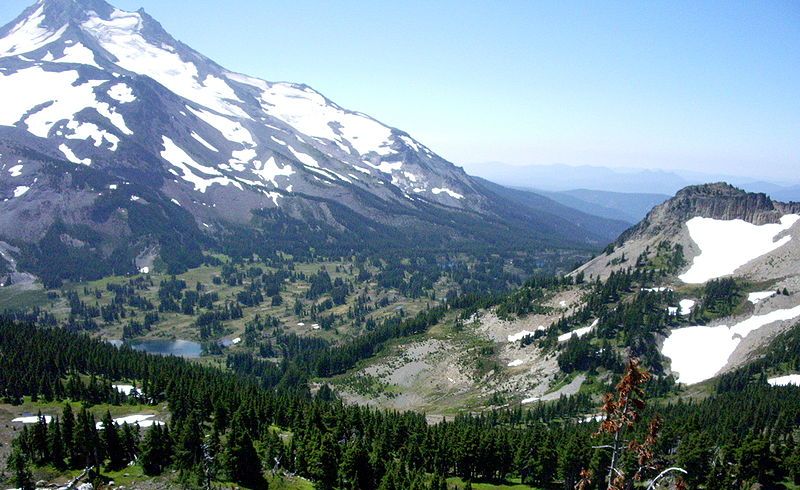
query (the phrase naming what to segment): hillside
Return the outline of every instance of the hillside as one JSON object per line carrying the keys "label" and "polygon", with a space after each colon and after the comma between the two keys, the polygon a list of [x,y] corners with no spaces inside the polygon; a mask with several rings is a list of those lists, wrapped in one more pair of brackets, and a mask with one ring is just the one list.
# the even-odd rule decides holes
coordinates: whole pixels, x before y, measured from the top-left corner
{"label": "hillside", "polygon": [[670,196],[662,194],[634,193],[624,193],[592,190],[586,189],[576,189],[557,192],[538,191],[541,193],[562,204],[592,215],[625,221],[630,224],[635,224],[642,220],[651,209],[667,200]]}

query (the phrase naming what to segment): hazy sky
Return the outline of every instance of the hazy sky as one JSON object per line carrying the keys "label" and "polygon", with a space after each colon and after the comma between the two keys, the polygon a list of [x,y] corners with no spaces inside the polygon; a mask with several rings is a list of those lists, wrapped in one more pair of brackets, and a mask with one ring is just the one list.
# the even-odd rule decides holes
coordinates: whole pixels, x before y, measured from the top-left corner
{"label": "hazy sky", "polygon": [[[800,179],[800,41],[800,1],[651,2],[427,1],[389,1],[116,0],[116,6],[130,10],[142,6],[176,37],[230,69],[275,81],[284,80],[309,84],[344,107],[365,112],[386,123],[405,130],[454,163],[498,161],[521,165],[558,163],[686,169]],[[1,0],[0,15],[3,24],[17,15],[32,0]]]}

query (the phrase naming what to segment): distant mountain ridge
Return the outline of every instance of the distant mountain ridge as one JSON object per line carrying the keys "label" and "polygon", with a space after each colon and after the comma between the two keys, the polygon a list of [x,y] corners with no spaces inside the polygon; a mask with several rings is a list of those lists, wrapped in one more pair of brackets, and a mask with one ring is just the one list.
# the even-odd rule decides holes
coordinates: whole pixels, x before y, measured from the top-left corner
{"label": "distant mountain ridge", "polygon": [[688,186],[720,181],[728,182],[750,192],[762,192],[779,201],[800,201],[800,184],[765,182],[762,177],[754,178],[747,177],[683,171],[652,170],[644,168],[618,168],[584,165],[512,165],[496,162],[463,164],[464,168],[469,174],[478,176],[503,185],[541,190],[547,192],[560,192],[584,189],[594,191],[633,194],[649,193],[669,197]]}
{"label": "distant mountain ridge", "polygon": [[586,189],[575,189],[573,190],[555,192],[549,191],[534,191],[560,203],[586,213],[609,219],[621,220],[631,224],[639,223],[653,207],[667,200],[669,196],[664,194],[630,193],[611,192]]}

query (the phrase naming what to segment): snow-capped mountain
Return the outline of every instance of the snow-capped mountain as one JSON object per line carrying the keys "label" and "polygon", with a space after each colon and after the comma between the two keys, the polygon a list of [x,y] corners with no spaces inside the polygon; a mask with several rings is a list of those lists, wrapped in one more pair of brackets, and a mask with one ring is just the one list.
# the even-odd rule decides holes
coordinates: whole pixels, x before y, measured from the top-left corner
{"label": "snow-capped mountain", "polygon": [[5,95],[0,123],[26,130],[30,135],[55,141],[61,157],[73,163],[90,166],[119,165],[118,158],[144,148],[167,166],[168,172],[200,194],[215,194],[230,187],[261,192],[275,203],[288,194],[307,192],[317,185],[345,183],[365,188],[388,185],[400,191],[398,198],[424,199],[456,206],[474,191],[463,173],[402,132],[386,126],[363,114],[347,111],[307,86],[268,82],[228,71],[169,36],[146,12],[123,12],[99,0],[42,0],[0,31],[0,55],[3,61],[0,88]]}
{"label": "snow-capped mountain", "polygon": [[[175,223],[172,215],[189,213],[203,234],[221,233],[233,224],[250,224],[255,210],[275,210],[294,219],[323,222],[338,230],[347,228],[340,215],[347,209],[371,222],[395,228],[418,228],[423,236],[437,230],[447,239],[465,234],[453,226],[459,219],[439,215],[450,213],[532,236],[539,234],[580,246],[596,244],[612,234],[587,231],[588,216],[576,219],[538,210],[521,212],[404,132],[388,126],[364,114],[344,109],[305,84],[275,83],[231,72],[173,38],[145,11],[126,12],[99,0],[40,0],[0,30],[0,205],[0,237],[12,241],[37,241],[57,225],[88,225],[93,231],[118,236],[140,234],[128,214],[142,206],[155,205],[152,218]],[[545,222],[549,229],[535,228]]]}

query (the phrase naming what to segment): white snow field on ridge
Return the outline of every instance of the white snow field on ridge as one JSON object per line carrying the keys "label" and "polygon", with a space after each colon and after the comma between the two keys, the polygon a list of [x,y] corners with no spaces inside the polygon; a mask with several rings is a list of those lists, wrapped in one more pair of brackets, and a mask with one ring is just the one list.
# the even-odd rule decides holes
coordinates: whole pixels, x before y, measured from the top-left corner
{"label": "white snow field on ridge", "polygon": [[740,267],[757,258],[775,250],[789,242],[793,238],[788,235],[775,240],[778,235],[789,229],[800,219],[800,215],[783,215],[779,224],[754,225],[743,220],[720,220],[698,217],[693,218],[686,223],[691,237],[702,252],[695,258],[689,270],[678,278],[684,282],[690,284],[701,284],[713,279],[732,274]]}
{"label": "white snow field on ridge", "polygon": [[794,374],[773,378],[768,379],[768,383],[772,386],[789,386],[791,385],[796,386],[800,386],[800,374]]}
{"label": "white snow field on ridge", "polygon": [[753,304],[757,304],[775,295],[777,293],[774,291],[765,291],[763,292],[752,292],[748,294],[748,301]]}
{"label": "white snow field on ridge", "polygon": [[753,316],[730,327],[723,325],[714,327],[698,326],[674,329],[663,343],[662,354],[670,359],[672,371],[678,375],[677,381],[688,385],[697,383],[712,378],[727,364],[728,360],[742,340],[755,330],[775,322],[792,320],[800,316],[800,305],[793,308],[777,310],[764,315]]}

